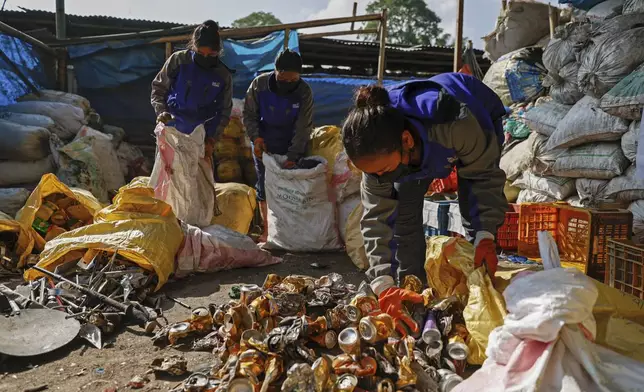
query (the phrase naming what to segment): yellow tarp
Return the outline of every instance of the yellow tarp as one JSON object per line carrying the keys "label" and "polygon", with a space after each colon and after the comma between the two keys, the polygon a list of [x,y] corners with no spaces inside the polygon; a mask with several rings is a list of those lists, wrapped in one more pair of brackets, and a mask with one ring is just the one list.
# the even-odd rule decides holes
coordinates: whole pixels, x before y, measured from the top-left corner
{"label": "yellow tarp", "polygon": [[425,269],[429,286],[433,288],[441,298],[456,295],[464,305],[463,315],[469,334],[467,344],[470,352],[467,359],[468,363],[475,365],[481,365],[486,359],[485,352],[490,332],[495,328],[502,325],[506,313],[504,299],[494,287],[484,267],[474,269],[474,246],[462,238],[455,238],[443,236],[435,236],[427,239],[427,245]]}
{"label": "yellow tarp", "polygon": [[[63,234],[48,242],[41,254],[38,266],[51,270],[66,261],[66,257],[76,257],[87,249],[99,249],[107,251],[118,250],[119,254],[147,270],[154,271],[158,277],[157,290],[163,286],[174,269],[175,256],[183,240],[183,233],[171,208],[167,203],[154,198],[154,191],[148,187],[147,177],[139,177],[120,189],[113,204],[99,211],[94,218],[95,223]],[[32,280],[41,276],[37,271],[30,269],[25,272],[25,279]]]}
{"label": "yellow tarp", "polygon": [[25,230],[23,226],[17,221],[13,219],[8,215],[0,211],[0,232],[9,232],[17,234],[17,241],[16,246],[13,250],[18,256],[19,258],[17,267],[23,267],[26,262],[27,256],[31,253],[34,246],[34,241],[29,232]]}
{"label": "yellow tarp", "polygon": [[248,233],[255,211],[257,205],[256,194],[254,189],[244,184],[236,183],[219,183],[215,185],[217,201],[221,214],[213,217],[212,224],[216,224],[221,225],[245,235]]}
{"label": "yellow tarp", "polygon": [[31,194],[27,200],[24,207],[17,212],[16,216],[16,220],[21,224],[25,231],[29,232],[33,239],[35,249],[41,251],[45,245],[45,241],[32,227],[35,216],[41,206],[43,201],[47,196],[58,193],[64,194],[69,197],[74,199],[87,208],[91,215],[95,215],[95,213],[103,207],[95,197],[88,191],[76,188],[69,188],[64,184],[53,174],[45,174],[41,179],[38,185]]}

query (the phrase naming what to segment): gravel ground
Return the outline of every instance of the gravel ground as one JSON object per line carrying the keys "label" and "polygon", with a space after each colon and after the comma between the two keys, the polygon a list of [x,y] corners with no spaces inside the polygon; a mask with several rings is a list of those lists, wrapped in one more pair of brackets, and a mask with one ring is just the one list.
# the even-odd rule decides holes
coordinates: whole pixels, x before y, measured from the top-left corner
{"label": "gravel ground", "polygon": [[[150,338],[139,327],[128,327],[103,340],[109,343],[107,348],[98,350],[77,339],[69,345],[47,355],[28,358],[7,358],[0,366],[0,391],[11,391],[18,392],[45,385],[47,390],[101,392],[115,388],[119,391],[129,390],[127,384],[134,376],[144,374],[155,357],[174,354],[183,354],[188,361],[188,371],[194,371],[209,365],[212,354],[206,352],[178,351],[172,348],[158,349],[152,345]],[[262,284],[267,274],[274,273],[284,276],[291,274],[304,274],[318,277],[331,272],[338,272],[350,283],[358,284],[365,276],[359,272],[344,253],[306,254],[292,254],[286,253],[282,264],[257,269],[240,269],[218,273],[198,275],[168,284],[161,290],[193,307],[229,301],[228,293],[231,287],[238,284]],[[139,391],[165,391],[173,388],[183,379],[161,378],[150,375],[151,382]],[[174,303],[164,314],[171,323],[189,318],[189,311]],[[327,267],[326,269],[312,269],[310,264],[315,262]]]}

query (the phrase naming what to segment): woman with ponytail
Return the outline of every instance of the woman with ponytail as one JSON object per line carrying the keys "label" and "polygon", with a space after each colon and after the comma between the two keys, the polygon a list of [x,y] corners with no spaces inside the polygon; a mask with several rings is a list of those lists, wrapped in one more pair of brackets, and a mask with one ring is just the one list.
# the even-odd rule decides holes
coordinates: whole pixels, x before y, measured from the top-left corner
{"label": "woman with ponytail", "polygon": [[422,213],[425,194],[432,179],[447,177],[457,166],[459,205],[464,225],[473,239],[476,249],[475,266],[486,265],[488,273],[493,277],[497,266],[495,236],[499,226],[503,223],[507,204],[503,191],[506,176],[499,166],[501,147],[503,140],[502,117],[505,113],[504,107],[497,95],[480,81],[470,76],[457,73],[446,73],[427,80],[413,81],[384,88],[375,86],[363,87],[357,92],[354,105],[343,126],[343,145],[353,164],[363,172],[361,195],[364,212],[361,225],[370,267],[367,272],[373,290],[380,298],[383,311],[391,305],[393,315],[399,313],[400,301],[410,300],[410,293],[395,287],[406,275],[414,275],[424,281],[425,244]]}
{"label": "woman with ponytail", "polygon": [[184,134],[191,134],[196,127],[203,124],[206,132],[205,149],[206,157],[212,161],[215,139],[220,136],[228,123],[232,108],[232,73],[219,59],[222,49],[218,23],[208,20],[195,28],[187,49],[173,53],[168,59],[152,83],[151,102],[157,116],[157,122],[171,124]]}

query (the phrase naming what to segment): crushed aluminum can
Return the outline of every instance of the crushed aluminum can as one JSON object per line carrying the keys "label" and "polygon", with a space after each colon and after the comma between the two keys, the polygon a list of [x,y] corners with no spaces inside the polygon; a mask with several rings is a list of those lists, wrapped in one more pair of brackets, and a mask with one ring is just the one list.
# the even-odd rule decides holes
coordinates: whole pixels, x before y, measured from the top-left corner
{"label": "crushed aluminum can", "polygon": [[411,366],[412,360],[409,356],[404,356],[400,361],[398,372],[398,379],[396,382],[396,389],[402,389],[411,386],[415,385],[417,381],[417,376]]}
{"label": "crushed aluminum can", "polygon": [[332,349],[336,346],[338,341],[338,337],[336,332],[332,330],[325,331],[327,332],[316,335],[309,336],[309,339],[317,344],[321,347],[328,349]]}
{"label": "crushed aluminum can", "polygon": [[241,336],[240,343],[240,350],[254,349],[266,354],[270,351],[266,343],[266,337],[262,332],[255,330],[251,329],[243,332]]}
{"label": "crushed aluminum can", "polygon": [[423,287],[423,285],[421,281],[417,276],[413,275],[408,275],[403,278],[403,282],[401,286],[400,287],[404,289],[412,291],[418,294],[421,294]]}
{"label": "crushed aluminum can", "polygon": [[253,385],[259,385],[259,378],[264,372],[265,359],[263,354],[258,351],[253,349],[249,349],[241,353],[239,357],[239,367],[238,374],[249,379]]}
{"label": "crushed aluminum can", "polygon": [[263,284],[263,289],[266,290],[274,288],[282,282],[283,278],[275,274],[268,274],[265,279],[264,283]]}
{"label": "crushed aluminum can", "polygon": [[310,365],[306,363],[296,363],[291,366],[288,371],[286,380],[282,383],[281,392],[301,392],[314,391],[314,372]]}
{"label": "crushed aluminum can", "polygon": [[267,367],[266,368],[265,377],[263,382],[261,388],[260,392],[266,392],[271,384],[277,381],[281,377],[284,372],[284,366],[282,358],[274,355],[269,358]]}
{"label": "crushed aluminum can", "polygon": [[213,331],[209,333],[209,334],[202,338],[194,341],[192,347],[193,351],[208,351],[212,350],[220,345],[223,341],[218,331]]}
{"label": "crushed aluminum can", "polygon": [[371,344],[374,344],[388,339],[393,332],[395,327],[393,318],[386,313],[382,313],[377,315],[364,317],[360,320],[359,327],[360,336],[367,342]]}
{"label": "crushed aluminum can", "polygon": [[424,305],[427,309],[432,307],[431,305],[434,301],[436,297],[436,295],[433,289],[431,288],[426,288],[421,294],[422,298],[423,296]]}
{"label": "crushed aluminum can", "polygon": [[346,354],[341,354],[333,359],[332,365],[334,373],[339,375],[347,373],[360,377],[374,376],[376,374],[378,367],[377,361],[373,358],[366,355],[362,355],[358,357],[351,356]]}
{"label": "crushed aluminum can", "polygon": [[463,382],[463,379],[452,371],[445,369],[439,369],[438,372],[440,376],[439,389],[440,392],[449,392],[462,382]]}
{"label": "crushed aluminum can", "polygon": [[360,336],[358,330],[355,328],[345,328],[338,336],[338,345],[342,351],[346,354],[353,356],[359,356],[361,352],[360,349]]}
{"label": "crushed aluminum can", "polygon": [[348,326],[356,325],[360,320],[361,316],[360,312],[358,308],[352,305],[338,305],[334,308],[330,309],[326,311],[325,316],[327,320],[328,325],[330,325],[332,329],[336,329],[337,330],[342,329]]}
{"label": "crushed aluminum can", "polygon": [[248,379],[244,378],[234,378],[228,385],[227,392],[255,392],[255,386]]}
{"label": "crushed aluminum can", "polygon": [[318,317],[315,319],[309,318],[311,317],[302,316],[304,326],[303,330],[304,334],[309,335],[319,335],[327,331],[329,328],[328,322],[326,318],[322,316]]}
{"label": "crushed aluminum can", "polygon": [[335,392],[353,392],[356,388],[358,384],[358,379],[355,375],[349,374],[342,374],[337,380],[335,386]]}
{"label": "crushed aluminum can", "polygon": [[425,353],[429,359],[433,359],[434,360],[439,359],[443,348],[443,344],[442,340],[436,340],[432,342],[427,344],[426,348]]}
{"label": "crushed aluminum can", "polygon": [[330,390],[333,386],[334,382],[332,378],[332,362],[328,357],[323,355],[315,361],[312,366],[315,390],[317,392],[326,392]]}
{"label": "crushed aluminum can", "polygon": [[466,359],[469,354],[469,349],[466,344],[465,340],[469,334],[464,324],[455,324],[453,330],[448,337],[447,351],[449,356],[454,360],[458,361],[462,361]]}
{"label": "crushed aluminum can", "polygon": [[154,359],[151,365],[152,370],[158,372],[167,373],[171,375],[178,376],[184,375],[187,371],[187,361],[184,357],[177,355],[172,355],[168,357],[158,358]]}
{"label": "crushed aluminum can", "polygon": [[277,302],[278,312],[279,316],[284,317],[301,316],[306,313],[306,300],[304,296],[300,294],[294,293],[281,293],[276,296],[275,301]]}
{"label": "crushed aluminum can", "polygon": [[360,312],[363,317],[371,314],[379,309],[379,305],[377,297],[375,295],[371,295],[367,292],[359,292],[353,297],[350,304],[356,307]]}
{"label": "crushed aluminum can", "polygon": [[263,295],[252,301],[252,303],[248,307],[248,309],[253,316],[254,314],[255,320],[259,321],[269,317],[275,316],[279,314],[279,311],[277,303],[270,295]]}
{"label": "crushed aluminum can", "polygon": [[392,380],[385,378],[380,381],[377,385],[376,391],[379,392],[395,392],[396,390],[395,386]]}
{"label": "crushed aluminum can", "polygon": [[201,373],[193,373],[184,381],[183,386],[183,392],[207,392],[207,389],[210,383],[210,379],[208,375]]}
{"label": "crushed aluminum can", "polygon": [[431,310],[427,312],[427,314],[421,336],[423,341],[428,344],[434,341],[439,340],[443,337],[442,336],[437,324],[435,312]]}
{"label": "crushed aluminum can", "polygon": [[252,302],[254,300],[262,294],[262,290],[259,286],[255,285],[242,285],[240,288],[240,296],[239,303],[240,303],[248,307]]}
{"label": "crushed aluminum can", "polygon": [[175,345],[179,339],[187,337],[192,331],[191,326],[189,322],[182,322],[176,323],[171,325],[168,331],[168,335],[167,335],[170,345]]}
{"label": "crushed aluminum can", "polygon": [[211,314],[208,308],[204,307],[199,307],[192,310],[190,324],[192,330],[202,333],[207,333],[212,331],[213,325],[213,319]]}

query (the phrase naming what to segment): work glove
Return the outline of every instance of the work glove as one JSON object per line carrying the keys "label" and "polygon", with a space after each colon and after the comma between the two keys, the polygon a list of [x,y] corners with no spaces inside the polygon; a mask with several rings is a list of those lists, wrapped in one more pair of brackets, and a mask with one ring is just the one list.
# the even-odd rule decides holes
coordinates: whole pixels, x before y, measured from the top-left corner
{"label": "work glove", "polygon": [[156,122],[166,124],[174,119],[174,117],[171,113],[167,112],[163,112],[157,116]]}
{"label": "work glove", "polygon": [[496,250],[496,244],[494,241],[494,237],[490,232],[481,231],[476,234],[475,244],[475,258],[474,263],[476,269],[484,264],[493,284],[495,282],[494,277],[497,269],[498,261]]}
{"label": "work glove", "polygon": [[262,158],[263,153],[266,152],[264,139],[260,137],[259,137],[255,139],[253,143],[254,147],[254,154],[256,158],[261,160]]}
{"label": "work glove", "polygon": [[286,169],[292,169],[296,168],[297,165],[296,162],[289,160],[288,160],[283,164],[283,168]]}
{"label": "work glove", "polygon": [[404,302],[415,304],[422,304],[424,301],[422,296],[410,290],[402,289],[394,285],[394,279],[390,276],[382,276],[373,280],[370,286],[379,299],[379,305],[381,310],[393,318],[396,329],[402,336],[406,336],[410,332],[414,334],[418,333],[421,327],[413,319],[405,307]]}

